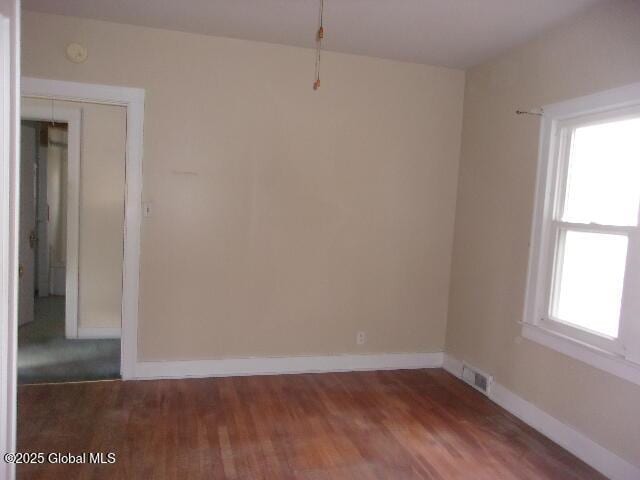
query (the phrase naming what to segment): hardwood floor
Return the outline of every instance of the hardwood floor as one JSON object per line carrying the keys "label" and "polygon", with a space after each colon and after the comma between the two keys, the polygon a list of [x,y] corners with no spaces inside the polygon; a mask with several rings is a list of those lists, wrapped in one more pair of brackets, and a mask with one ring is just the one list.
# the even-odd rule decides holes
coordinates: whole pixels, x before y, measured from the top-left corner
{"label": "hardwood floor", "polygon": [[604,478],[594,470],[443,370],[416,370],[127,382],[115,381],[89,383],[19,386],[18,450],[36,452],[116,452],[117,462],[111,465],[19,465],[18,478],[27,480],[60,479],[217,479],[444,479],[546,479],[579,480]]}

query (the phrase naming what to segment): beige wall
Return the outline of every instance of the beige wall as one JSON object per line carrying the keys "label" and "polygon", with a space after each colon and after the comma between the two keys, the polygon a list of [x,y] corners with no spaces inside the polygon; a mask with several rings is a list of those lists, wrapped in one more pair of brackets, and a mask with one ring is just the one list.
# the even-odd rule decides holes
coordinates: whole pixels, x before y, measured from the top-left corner
{"label": "beige wall", "polygon": [[526,109],[640,81],[640,3],[613,1],[574,22],[495,60],[468,71],[465,95],[463,137],[446,348],[448,352],[495,375],[498,382],[635,464],[640,466],[640,387],[519,337],[523,307],[530,229],[532,217],[539,120],[534,117],[516,117],[513,112],[519,108]]}
{"label": "beige wall", "polygon": [[[82,112],[80,173],[81,177],[80,203],[78,328],[119,328],[121,321],[123,239],[125,168],[126,112],[124,107],[86,103],[57,101],[55,106],[80,108]],[[25,99],[23,103],[50,107],[49,100]],[[48,172],[50,180],[57,174],[66,177],[66,173],[55,169]],[[59,265],[59,258],[53,251],[50,260],[52,267]],[[63,160],[66,171],[66,153]],[[63,228],[67,223],[62,219]]]}
{"label": "beige wall", "polygon": [[[353,352],[434,352],[443,350],[450,268],[464,80],[462,71],[332,53],[323,55],[323,84],[319,92],[312,91],[314,54],[311,50],[30,13],[23,17],[23,75],[146,88],[143,197],[153,203],[153,214],[142,223],[139,344],[142,360],[189,359],[255,355],[284,355]],[[65,45],[73,41],[87,45],[89,56],[86,64],[72,64],[64,58]],[[358,330],[367,331],[368,344],[356,348],[355,337]]]}
{"label": "beige wall", "polygon": [[90,104],[81,104],[82,112],[81,189],[80,212],[79,277],[79,328],[116,328],[121,326],[122,274],[124,226],[126,118],[125,107]]}

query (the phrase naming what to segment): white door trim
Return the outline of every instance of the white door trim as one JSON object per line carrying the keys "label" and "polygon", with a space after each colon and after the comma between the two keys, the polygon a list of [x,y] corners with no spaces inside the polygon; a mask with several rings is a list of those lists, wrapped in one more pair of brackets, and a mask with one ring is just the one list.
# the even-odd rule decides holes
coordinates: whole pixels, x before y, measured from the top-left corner
{"label": "white door trim", "polygon": [[[18,198],[19,180],[19,108],[20,48],[19,44],[20,28],[20,13],[18,0],[0,0],[0,252],[0,455],[15,451],[16,439],[16,400],[17,298],[18,275],[17,268]],[[15,465],[0,460],[0,480],[9,480],[15,478]]]}
{"label": "white door trim", "polygon": [[[67,338],[78,338],[79,254],[80,184],[81,140],[81,107],[56,106],[55,108],[23,104],[21,108],[21,118],[26,120],[53,121],[68,124],[67,171],[68,178],[67,187],[67,223],[65,297],[65,334]],[[23,92],[23,98],[27,97]]]}
{"label": "white door trim", "polygon": [[127,129],[125,175],[126,180],[125,195],[124,246],[123,273],[121,355],[121,374],[123,379],[133,378],[137,359],[138,306],[140,239],[143,144],[144,105],[145,89],[42,79],[23,77],[22,82],[22,95],[24,96],[120,105],[127,108]]}
{"label": "white door trim", "polygon": [[[38,297],[45,297],[49,296],[50,290],[50,277],[49,248],[40,248],[49,244],[49,238],[47,229],[48,223],[43,220],[48,216],[48,204],[44,206],[42,200],[46,197],[47,191],[48,167],[48,151],[38,144],[37,153],[37,182],[36,221],[36,227],[38,247],[36,251],[36,268],[37,276],[36,281]],[[40,135],[42,126],[39,128],[38,135]]]}

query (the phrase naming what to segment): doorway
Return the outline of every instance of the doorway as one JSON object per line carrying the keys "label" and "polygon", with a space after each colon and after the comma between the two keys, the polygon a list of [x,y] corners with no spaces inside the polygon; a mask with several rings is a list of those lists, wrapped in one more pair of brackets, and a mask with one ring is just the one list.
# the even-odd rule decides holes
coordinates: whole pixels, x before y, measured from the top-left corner
{"label": "doorway", "polygon": [[[141,218],[142,218],[142,171],[145,89],[84,83],[38,78],[24,77],[20,80],[22,97],[103,105],[122,106],[126,112],[125,196],[124,209],[124,252],[122,266],[121,289],[122,300],[121,311],[121,378],[125,379],[140,378],[137,343],[139,291]],[[11,327],[17,326],[17,319],[14,315],[10,320]],[[73,132],[70,123],[69,136]],[[17,341],[14,335],[11,341]],[[70,293],[67,288],[66,297]]]}
{"label": "doorway", "polygon": [[[3,79],[0,106],[0,132],[0,169],[3,179],[0,183],[1,230],[0,245],[2,278],[0,278],[0,293],[3,299],[0,310],[0,326],[7,335],[0,335],[0,413],[0,449],[9,452],[16,450],[15,442],[16,422],[17,338],[18,322],[17,313],[18,271],[19,154],[20,147],[19,134],[19,94],[36,98],[89,101],[126,107],[127,116],[126,177],[124,250],[122,286],[121,376],[124,380],[140,377],[137,346],[140,249],[140,226],[142,214],[142,166],[145,93],[144,89],[73,82],[25,77],[19,79],[18,72],[14,67],[19,60],[15,54],[19,39],[10,32],[18,32],[18,18],[15,12],[10,18],[0,17],[0,74]],[[15,471],[14,464],[0,464],[0,476],[12,477]]]}
{"label": "doorway", "polygon": [[20,246],[18,329],[18,383],[31,383],[99,380],[120,378],[122,295],[126,137],[126,107],[38,98],[23,98],[21,146]]}

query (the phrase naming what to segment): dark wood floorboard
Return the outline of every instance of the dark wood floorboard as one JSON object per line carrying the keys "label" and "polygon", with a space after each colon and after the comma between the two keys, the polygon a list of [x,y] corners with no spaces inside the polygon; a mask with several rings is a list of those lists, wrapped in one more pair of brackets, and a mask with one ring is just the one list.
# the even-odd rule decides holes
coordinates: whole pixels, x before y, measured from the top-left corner
{"label": "dark wood floorboard", "polygon": [[310,480],[349,479],[471,479],[475,480],[524,479],[586,480],[604,478],[590,467],[441,369],[148,381],[114,381],[87,383],[19,386],[18,450],[40,452],[116,452],[117,462],[111,465],[19,465],[17,478],[26,480],[71,479],[91,480],[102,479],[187,480],[216,479],[306,479]]}

